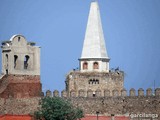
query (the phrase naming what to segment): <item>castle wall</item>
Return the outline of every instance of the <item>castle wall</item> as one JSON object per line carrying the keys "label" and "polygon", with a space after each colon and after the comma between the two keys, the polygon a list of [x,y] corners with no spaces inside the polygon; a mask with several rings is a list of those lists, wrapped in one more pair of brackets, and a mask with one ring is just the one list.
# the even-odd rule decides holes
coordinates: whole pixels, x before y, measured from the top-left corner
{"label": "castle wall", "polygon": [[[154,115],[158,114],[159,118],[154,120],[159,120],[160,118],[160,90],[158,87],[155,91],[155,93],[151,95],[147,93],[146,96],[144,93],[142,96],[142,91],[137,95],[133,96],[132,92],[131,92],[133,89],[130,90],[130,94],[129,96],[125,96],[97,97],[64,97],[63,95],[65,94],[62,94],[63,99],[67,99],[72,102],[75,107],[79,107],[83,109],[86,116],[90,116],[85,118],[87,119],[86,120],[92,116],[96,116],[96,112],[98,111],[99,112],[99,116],[110,116],[111,119],[111,116],[121,116],[126,116],[126,119],[132,115],[137,114],[150,114]],[[2,98],[0,100],[0,114],[7,114],[20,115],[33,114],[35,110],[36,110],[41,106],[39,105],[41,98],[39,97],[35,97],[33,98],[10,98],[6,99]],[[52,92],[48,90],[46,94],[49,97],[58,96],[59,96],[59,92],[55,89],[53,96],[52,96]],[[139,120],[134,118],[130,120]],[[120,118],[122,117],[116,117],[118,118],[116,119]],[[61,92],[64,93],[64,92],[65,91]]]}
{"label": "castle wall", "polygon": [[[61,97],[62,97],[69,100],[73,103],[74,106],[77,106],[83,109],[86,116],[87,115],[92,116],[96,115],[97,110],[98,111],[100,116],[109,116],[113,115],[118,116],[126,116],[130,117],[135,114],[138,115],[142,114],[142,115],[146,114],[158,115],[159,117],[159,118],[154,120],[158,120],[160,119],[160,88],[155,89],[153,92],[151,88],[146,89],[146,95],[144,91],[142,88],[138,89],[137,93],[136,95],[136,90],[132,88],[132,89],[129,90],[129,95],[127,95],[127,91],[126,90],[122,90],[120,96],[105,96],[107,97],[100,96],[96,97],[90,96],[84,97],[86,96],[72,97],[67,97],[66,94],[67,91],[62,91]],[[52,96],[52,92],[48,90],[46,93],[47,97],[58,96],[59,96],[59,93],[56,89],[53,93],[53,95]],[[133,118],[130,120],[138,120],[138,118]]]}
{"label": "castle wall", "polygon": [[36,75],[35,76],[27,75],[8,75],[4,76],[1,80],[0,78],[0,97],[3,98],[7,98],[11,97],[16,98],[20,98],[35,97],[39,97],[41,92],[41,89],[40,76]]}
{"label": "castle wall", "polygon": [[17,115],[26,115],[33,114],[35,110],[36,111],[37,110],[39,106],[39,102],[40,98],[36,97],[32,98],[8,98],[9,99],[0,98],[0,115],[8,114]]}

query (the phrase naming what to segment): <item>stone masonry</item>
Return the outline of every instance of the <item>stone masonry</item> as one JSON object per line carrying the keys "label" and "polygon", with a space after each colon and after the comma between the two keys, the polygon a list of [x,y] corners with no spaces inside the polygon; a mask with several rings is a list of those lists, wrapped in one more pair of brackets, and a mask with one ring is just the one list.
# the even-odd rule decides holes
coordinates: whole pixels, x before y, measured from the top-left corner
{"label": "stone masonry", "polygon": [[[85,93],[86,94],[82,96],[87,96],[87,92],[92,96],[107,96],[108,93],[108,96],[114,96],[114,94],[120,95],[121,90],[123,90],[124,86],[123,88],[124,79],[124,75],[123,71],[101,72],[87,72],[73,71],[69,73],[66,78],[66,85],[67,95],[71,97],[72,96],[78,96],[78,95],[80,91],[82,94],[83,90]],[[75,95],[70,93],[72,93],[75,92]]]}
{"label": "stone masonry", "polygon": [[0,80],[0,97],[3,98],[13,98],[11,97],[16,98],[25,98],[36,97],[40,96],[41,90],[40,76],[22,75],[6,75],[1,79]]}

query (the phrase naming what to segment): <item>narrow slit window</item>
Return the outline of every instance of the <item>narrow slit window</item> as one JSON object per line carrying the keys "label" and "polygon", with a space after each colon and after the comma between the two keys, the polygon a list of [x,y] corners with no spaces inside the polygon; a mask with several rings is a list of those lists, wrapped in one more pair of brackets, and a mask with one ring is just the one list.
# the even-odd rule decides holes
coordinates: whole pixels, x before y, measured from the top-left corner
{"label": "narrow slit window", "polygon": [[6,54],[6,62],[8,62],[8,54]]}
{"label": "narrow slit window", "polygon": [[18,37],[18,42],[20,42],[21,37]]}
{"label": "narrow slit window", "polygon": [[28,63],[29,57],[30,56],[26,55],[24,61],[24,69],[28,69]]}
{"label": "narrow slit window", "polygon": [[14,68],[16,68],[17,64],[17,62],[18,56],[16,55],[14,55]]}

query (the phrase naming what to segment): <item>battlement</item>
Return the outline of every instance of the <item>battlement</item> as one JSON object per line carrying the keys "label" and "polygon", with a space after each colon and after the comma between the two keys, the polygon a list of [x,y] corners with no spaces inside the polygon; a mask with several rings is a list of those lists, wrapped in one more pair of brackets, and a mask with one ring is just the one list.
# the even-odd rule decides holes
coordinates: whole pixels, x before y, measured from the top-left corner
{"label": "battlement", "polygon": [[[155,88],[157,89],[153,90],[150,88],[146,89],[146,93],[143,88],[139,88],[137,91],[133,88],[132,87],[129,91],[129,95],[128,96],[127,91],[128,90],[124,89],[120,91],[116,90],[116,89],[112,91],[108,90],[105,91],[103,96],[101,93],[101,89],[100,91],[99,89],[94,92],[96,92],[96,96],[93,96],[93,91],[91,90],[86,91],[84,90],[79,90],[78,95],[78,97],[93,98],[111,97],[115,98],[116,97],[153,97],[160,96],[160,88]],[[69,98],[73,98],[77,97],[75,92],[74,90],[70,92],[70,96],[69,97],[67,91],[63,90],[63,92],[62,90],[60,95],[60,92],[58,90],[54,90],[53,93],[49,90],[47,90],[45,95],[43,91],[41,94],[42,98],[43,97],[47,96],[45,97],[60,97]],[[110,92],[113,95],[111,96],[110,97]],[[87,94],[87,96],[84,95]]]}
{"label": "battlement", "polygon": [[[95,115],[97,111],[98,111],[101,116],[119,115],[124,116],[124,115],[137,114],[145,113],[148,114],[158,114],[156,115],[160,116],[160,103],[160,88],[153,90],[150,88],[147,89],[146,92],[141,88],[136,91],[136,90],[132,88],[128,91],[129,93],[129,95],[127,94],[127,90],[123,89],[118,95],[116,92],[116,90],[110,91],[105,92],[111,92],[114,94],[111,96],[107,96],[110,94],[105,94],[105,96],[101,96],[98,94],[96,94],[100,96],[94,96],[90,95],[90,92],[93,92],[91,91],[79,91],[79,97],[75,96],[75,91],[72,91],[71,96],[67,97],[67,93],[64,89],[61,93],[61,95],[60,96],[60,92],[56,90],[52,92],[49,90],[47,90],[45,96],[43,92],[41,93],[42,97],[61,97],[70,101],[71,101],[74,106],[77,106],[83,109],[84,113],[88,115]],[[88,96],[82,96],[84,95],[83,92],[86,92]],[[96,91],[99,92],[101,91]],[[137,91],[137,95],[136,93]]]}

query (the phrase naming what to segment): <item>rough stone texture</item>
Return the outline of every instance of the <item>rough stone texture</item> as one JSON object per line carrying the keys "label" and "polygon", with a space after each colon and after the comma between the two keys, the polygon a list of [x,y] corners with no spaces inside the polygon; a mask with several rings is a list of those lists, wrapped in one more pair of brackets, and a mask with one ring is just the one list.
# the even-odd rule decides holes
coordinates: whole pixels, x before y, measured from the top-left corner
{"label": "rough stone texture", "polygon": [[82,94],[81,90],[85,92],[84,97],[88,96],[92,97],[93,96],[120,96],[121,94],[121,90],[123,90],[124,77],[124,73],[122,71],[106,72],[87,72],[73,71],[68,74],[66,80],[66,88],[68,96],[78,96],[79,92],[81,92],[81,96]]}
{"label": "rough stone texture", "polygon": [[100,112],[100,115],[104,115],[109,116],[112,114],[117,115],[122,115],[139,114],[143,114],[141,113],[150,114],[158,114],[160,117],[160,97],[158,96],[147,97],[141,96],[142,97],[135,96],[137,97],[116,97],[98,98],[81,98],[83,97],[72,98],[70,99],[75,106],[79,106],[80,107],[84,110],[85,114],[95,115],[97,110],[98,111]]}
{"label": "rough stone texture", "polygon": [[8,99],[0,98],[0,114],[2,115],[7,114],[20,115],[24,115],[33,114],[35,110],[36,111],[37,110],[39,106],[39,102],[41,98],[37,97],[33,98],[10,98]]}
{"label": "rough stone texture", "polygon": [[[99,116],[109,116],[113,115],[118,116],[130,116],[130,114],[144,114],[142,113],[149,114],[158,114],[160,117],[160,97],[159,95],[155,96],[149,96],[145,95],[143,96],[118,96],[112,97],[114,96],[106,97],[72,97],[66,98],[68,97],[64,97],[62,98],[70,100],[73,104],[73,105],[77,107],[78,106],[84,110],[86,116],[87,115],[92,116],[92,115],[96,115],[96,111],[99,111]],[[39,109],[40,105],[39,105],[41,98],[36,97],[34,98],[10,98],[6,99],[2,98],[0,100],[0,113],[1,115],[6,114],[20,115],[33,114],[35,110]],[[160,118],[156,119],[154,120],[160,120]],[[139,120],[137,119],[131,119],[134,120]],[[64,93],[65,91],[61,92]]]}
{"label": "rough stone texture", "polygon": [[23,98],[38,97],[40,96],[41,90],[40,76],[38,75],[30,76],[32,75],[6,75],[1,79],[0,80],[0,97],[3,98]]}

